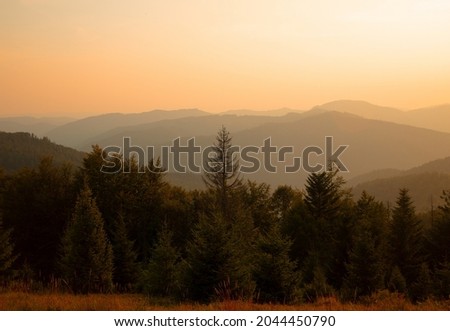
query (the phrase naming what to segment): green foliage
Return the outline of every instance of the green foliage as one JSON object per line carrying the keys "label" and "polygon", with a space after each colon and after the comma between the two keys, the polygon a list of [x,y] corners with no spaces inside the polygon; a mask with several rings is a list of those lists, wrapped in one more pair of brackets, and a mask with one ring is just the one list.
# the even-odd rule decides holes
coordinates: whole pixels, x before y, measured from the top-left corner
{"label": "green foliage", "polygon": [[221,283],[227,282],[228,273],[226,269],[228,263],[231,258],[231,253],[226,249],[230,236],[227,225],[221,215],[213,214],[209,216],[202,215],[194,229],[192,241],[188,243],[187,250],[187,261],[188,267],[187,284],[189,297],[195,300],[204,302],[212,299],[214,291]]}
{"label": "green foliage", "polygon": [[416,217],[413,203],[406,189],[401,189],[393,213],[390,225],[389,238],[389,253],[391,265],[398,267],[406,282],[407,286],[411,285],[419,275],[420,267],[423,261],[423,238],[422,227],[419,220]]}
{"label": "green foliage", "polygon": [[63,164],[68,162],[76,166],[80,165],[83,157],[83,153],[67,147],[53,143],[47,138],[39,138],[32,134],[21,132],[12,133],[0,132],[0,167],[2,167],[7,171],[15,171],[25,167],[32,168],[37,168],[43,158],[51,156],[57,164]]}
{"label": "green foliage", "polygon": [[417,279],[411,284],[410,291],[411,298],[415,301],[423,301],[427,299],[431,294],[433,290],[433,282],[430,270],[426,263],[422,263],[420,267],[419,273]]}
{"label": "green foliage", "polygon": [[290,258],[289,253],[291,246],[291,241],[284,237],[280,229],[279,224],[273,224],[268,232],[259,236],[257,244],[258,251],[256,257],[256,264],[254,274],[257,290],[257,297],[264,302],[280,302],[284,303],[298,301],[300,298],[300,275],[296,270],[296,265]]}
{"label": "green foliage", "polygon": [[231,219],[230,210],[230,196],[232,191],[233,191],[241,185],[241,180],[239,172],[239,162],[237,155],[233,155],[233,150],[232,139],[229,133],[223,125],[216,137],[216,141],[212,147],[212,155],[208,159],[204,161],[204,167],[205,171],[203,175],[203,179],[207,187],[213,191],[216,195],[217,201],[221,207],[220,211],[224,214],[225,219]]}
{"label": "green foliage", "polygon": [[290,211],[295,204],[302,200],[302,195],[300,191],[296,190],[291,187],[286,185],[282,185],[277,187],[273,193],[271,197],[271,201],[270,205],[272,209],[272,212],[275,216],[277,220],[281,221],[285,220]]}
{"label": "green foliage", "polygon": [[215,296],[223,299],[228,298],[243,298],[253,296],[254,284],[252,279],[253,271],[254,238],[253,226],[247,218],[234,219],[231,224],[224,220],[221,212],[211,212],[208,216],[202,215],[194,229],[192,239],[187,246],[187,255],[188,273],[187,278],[188,294],[192,299],[205,302],[210,300]]}
{"label": "green foliage", "polygon": [[450,298],[450,262],[446,262],[439,265],[436,270],[435,279],[434,289],[435,295],[439,298],[443,299],[447,299]]}
{"label": "green foliage", "polygon": [[387,212],[381,203],[376,202],[374,198],[364,191],[356,205],[356,215],[357,221],[354,232],[353,245],[350,251],[349,256],[348,263],[346,263],[347,273],[344,284],[345,292],[346,296],[352,298],[369,295],[383,287],[384,278],[386,270],[385,259],[386,244],[385,241]]}
{"label": "green foliage", "polygon": [[249,180],[247,182],[241,185],[236,195],[239,197],[239,202],[235,203],[234,206],[238,206],[238,203],[245,207],[246,211],[250,214],[254,224],[261,232],[265,232],[269,230],[275,218],[271,204],[270,185],[263,183],[259,184]]}
{"label": "green foliage", "polygon": [[13,254],[14,246],[11,241],[11,234],[12,230],[4,228],[2,220],[0,214],[0,279],[5,278],[11,270],[13,264],[17,257]]}
{"label": "green foliage", "polygon": [[44,281],[51,279],[55,274],[58,258],[58,248],[60,244],[62,234],[70,217],[76,197],[73,178],[74,176],[72,167],[67,165],[56,165],[51,157],[41,159],[38,169],[23,169],[7,177],[4,184],[3,205],[3,220],[6,227],[13,229],[12,238],[19,256],[18,261],[19,265],[27,264],[30,269]]}
{"label": "green foliage", "polygon": [[308,176],[306,185],[305,187],[306,193],[304,198],[306,206],[312,218],[316,220],[334,220],[338,214],[341,200],[340,187],[340,183],[335,180],[335,172],[322,172],[320,173],[313,173]]}
{"label": "green foliage", "polygon": [[179,295],[181,290],[181,255],[173,244],[173,233],[165,225],[159,233],[157,241],[153,247],[151,259],[143,273],[141,281],[141,285],[143,292],[154,296],[169,297],[173,297]]}
{"label": "green foliage", "polygon": [[[86,179],[105,222],[105,229],[109,237],[113,237],[114,225],[117,215],[117,210],[120,210],[127,224],[129,238],[133,241],[139,260],[148,261],[152,247],[156,239],[157,232],[164,219],[162,206],[164,201],[164,196],[167,186],[164,182],[161,169],[157,169],[152,160],[148,166],[153,171],[148,171],[137,163],[136,158],[125,159],[120,155],[114,155],[110,157],[96,144],[85,158],[79,176],[79,186]],[[107,172],[101,171],[102,166],[109,163],[111,167]],[[114,172],[122,167],[122,171]]]}
{"label": "green foliage", "polygon": [[387,286],[390,291],[395,292],[402,293],[406,293],[407,291],[407,284],[405,279],[401,272],[400,268],[398,266],[394,266],[392,269],[388,282]]}
{"label": "green foliage", "polygon": [[113,280],[116,287],[121,290],[128,290],[132,289],[134,284],[136,283],[138,274],[137,255],[133,247],[133,242],[129,239],[125,222],[123,217],[120,213],[115,223],[114,231],[112,237],[113,256],[114,265]]}
{"label": "green foliage", "polygon": [[76,293],[107,292],[112,291],[113,259],[112,248],[103,226],[103,220],[90,191],[89,187],[86,185],[79,194],[71,220],[62,241],[62,248],[61,267],[63,276],[70,288]]}

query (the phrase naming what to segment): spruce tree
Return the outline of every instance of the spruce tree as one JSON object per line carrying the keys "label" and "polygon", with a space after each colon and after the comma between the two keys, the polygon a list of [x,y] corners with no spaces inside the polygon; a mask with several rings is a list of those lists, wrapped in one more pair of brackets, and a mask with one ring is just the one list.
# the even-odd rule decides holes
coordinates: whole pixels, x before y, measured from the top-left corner
{"label": "spruce tree", "polygon": [[115,223],[114,230],[112,237],[112,243],[114,260],[114,267],[113,280],[114,282],[120,290],[128,290],[132,289],[134,283],[136,282],[138,274],[138,266],[136,261],[137,255],[133,247],[133,242],[128,237],[128,233],[124,219],[121,213],[120,213]]}
{"label": "spruce tree", "polygon": [[390,261],[392,266],[397,266],[400,272],[404,278],[408,287],[413,283],[418,276],[423,259],[422,251],[423,249],[423,240],[422,227],[420,222],[416,217],[413,203],[407,189],[401,189],[394,208],[390,225],[389,242],[390,254]]}
{"label": "spruce tree", "polygon": [[269,231],[259,236],[257,243],[256,265],[254,272],[254,276],[256,283],[257,299],[267,302],[281,302],[283,303],[295,301],[300,299],[300,294],[299,290],[300,284],[300,276],[296,269],[296,264],[290,259],[289,254],[291,247],[291,241],[284,237],[281,232],[279,224],[275,223],[271,227]]}
{"label": "spruce tree", "polygon": [[190,298],[197,301],[206,302],[212,299],[216,290],[220,284],[224,284],[229,280],[226,268],[231,258],[231,254],[226,248],[229,241],[230,235],[227,225],[220,214],[214,213],[208,217],[200,214],[200,218],[193,231],[192,240],[188,243],[187,250],[187,259],[188,269],[187,282],[188,294]]}
{"label": "spruce tree", "polygon": [[241,179],[239,173],[239,161],[237,155],[233,155],[233,151],[232,138],[230,134],[223,125],[216,137],[216,141],[212,147],[212,155],[206,160],[204,160],[204,167],[205,171],[203,177],[204,182],[208,188],[212,190],[216,194],[217,200],[220,206],[220,210],[224,217],[228,222],[232,216],[231,209],[232,202],[230,200],[233,191],[241,185]]}
{"label": "spruce tree", "polygon": [[250,298],[253,294],[254,288],[253,276],[255,232],[250,217],[242,215],[238,219],[234,218],[231,223],[225,220],[219,210],[213,210],[207,215],[202,214],[193,231],[192,238],[187,247],[187,286],[189,290],[189,296],[193,299],[199,301],[208,301],[212,299]]}
{"label": "spruce tree", "polygon": [[344,283],[345,287],[345,291],[348,296],[353,298],[365,295],[369,295],[374,291],[383,287],[383,283],[386,270],[385,261],[386,241],[385,243],[386,230],[387,212],[381,203],[376,202],[375,199],[364,191],[357,203],[355,210],[356,222],[353,239],[353,244],[349,256],[348,263],[346,263],[347,275]]}
{"label": "spruce tree", "polygon": [[144,292],[155,296],[168,297],[180,294],[181,286],[181,255],[177,249],[173,246],[173,233],[164,225],[160,232],[152,250],[151,258],[144,272],[141,280],[142,286]]}
{"label": "spruce tree", "polygon": [[107,236],[103,224],[103,220],[90,190],[86,183],[78,197],[72,217],[62,241],[62,250],[61,267],[64,278],[71,289],[76,293],[105,292],[112,291],[113,259],[112,248]]}
{"label": "spruce tree", "polygon": [[329,283],[336,287],[340,287],[345,275],[345,262],[348,251],[347,247],[351,237],[351,226],[350,219],[351,203],[345,192],[341,189],[342,183],[341,179],[337,176],[337,172],[324,172],[320,173],[313,173],[308,176],[305,191],[304,202],[306,213],[303,218],[299,220],[299,229],[307,253],[305,258],[299,262],[303,263],[303,271],[305,282],[311,282],[314,275],[314,270],[319,269],[324,273]]}

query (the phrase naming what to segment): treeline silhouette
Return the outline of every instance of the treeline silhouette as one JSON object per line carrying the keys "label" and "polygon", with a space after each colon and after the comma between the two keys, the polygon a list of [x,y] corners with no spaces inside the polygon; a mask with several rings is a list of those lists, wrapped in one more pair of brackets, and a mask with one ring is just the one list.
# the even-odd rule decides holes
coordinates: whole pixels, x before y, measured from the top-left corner
{"label": "treeline silhouette", "polygon": [[215,156],[211,156],[209,174],[204,177],[205,189],[189,191],[167,184],[156,162],[151,162],[146,172],[135,159],[109,158],[121,172],[111,174],[100,172],[101,167],[108,158],[99,146],[94,146],[78,169],[68,165],[56,165],[50,157],[44,158],[36,169],[23,169],[8,174],[0,172],[0,275],[5,289],[16,283],[32,284],[31,289],[45,288],[58,281],[63,290],[76,293],[109,292],[142,292],[151,296],[203,302],[224,299],[251,299],[258,302],[285,302],[311,301],[324,296],[337,296],[345,301],[366,298],[379,291],[400,292],[415,302],[429,298],[448,299],[450,294],[450,191],[444,191],[440,207],[426,215],[418,216],[407,189],[400,188],[395,206],[386,206],[363,191],[356,203],[336,171],[310,174],[303,191],[282,185],[272,190],[267,184],[245,181],[237,171],[236,162],[229,150],[231,146],[231,135],[222,127],[215,143]]}

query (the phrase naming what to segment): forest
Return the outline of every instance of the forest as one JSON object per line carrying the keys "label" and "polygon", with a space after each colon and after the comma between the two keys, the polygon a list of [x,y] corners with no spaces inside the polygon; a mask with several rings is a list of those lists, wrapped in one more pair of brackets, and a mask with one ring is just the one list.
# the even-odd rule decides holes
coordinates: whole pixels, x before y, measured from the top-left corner
{"label": "forest", "polygon": [[[155,160],[145,167],[133,159],[120,159],[126,170],[115,174],[101,173],[101,166],[108,158],[98,145],[93,146],[79,167],[55,162],[51,156],[42,159],[36,168],[23,168],[13,172],[0,171],[0,287],[6,291],[21,287],[33,292],[55,287],[61,292],[77,294],[98,293],[138,293],[177,301],[206,303],[224,300],[250,300],[254,302],[293,304],[334,296],[343,301],[358,302],[383,291],[402,294],[414,303],[429,299],[446,300],[450,294],[450,189],[443,191],[439,206],[426,213],[417,213],[407,187],[399,187],[395,205],[387,205],[364,192],[355,200],[336,170],[310,174],[302,190],[286,185],[271,188],[268,184],[247,180],[237,170],[238,161],[229,152],[232,142],[230,133],[224,127],[217,135],[211,169],[202,176],[206,187],[201,190],[187,190],[168,183]],[[153,171],[139,171],[150,167]]]}

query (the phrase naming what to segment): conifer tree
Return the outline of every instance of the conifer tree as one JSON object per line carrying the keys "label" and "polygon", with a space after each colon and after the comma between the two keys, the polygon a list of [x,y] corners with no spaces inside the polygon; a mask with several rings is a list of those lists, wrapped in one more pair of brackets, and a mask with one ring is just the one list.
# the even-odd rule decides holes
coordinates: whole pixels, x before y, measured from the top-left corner
{"label": "conifer tree", "polygon": [[353,298],[363,295],[369,295],[374,291],[383,287],[383,283],[386,270],[385,259],[386,242],[385,244],[387,212],[381,203],[376,202],[375,199],[364,191],[361,196],[356,205],[355,211],[356,217],[356,223],[354,232],[353,245],[349,255],[348,263],[346,263],[347,271],[347,275],[344,283],[347,294]]}
{"label": "conifer tree", "polygon": [[65,234],[63,238],[61,265],[63,276],[72,290],[76,293],[107,292],[112,289],[113,259],[112,248],[103,226],[103,220],[90,190],[86,183],[78,197],[72,217]]}
{"label": "conifer tree", "polygon": [[220,299],[233,298],[247,298],[253,295],[254,287],[253,277],[254,254],[254,240],[255,232],[250,218],[242,216],[238,219],[233,219],[231,223],[224,220],[222,214],[217,210],[213,210],[207,215],[200,215],[200,218],[193,231],[192,238],[187,247],[188,283],[189,295],[192,299],[200,301],[208,301],[215,297]]}
{"label": "conifer tree", "polygon": [[136,260],[137,255],[133,247],[133,242],[129,239],[125,221],[121,213],[120,213],[115,223],[114,230],[112,237],[112,242],[114,261],[114,269],[113,278],[114,282],[120,290],[130,290],[137,279],[138,273],[138,268]]}
{"label": "conifer tree", "polygon": [[144,292],[156,296],[174,296],[180,293],[181,285],[181,255],[172,243],[173,233],[165,226],[163,226],[154,245],[152,252],[150,261],[144,271],[143,276],[141,281]]}
{"label": "conifer tree", "polygon": [[304,248],[306,251],[306,257],[300,261],[303,265],[302,269],[305,282],[312,282],[314,270],[318,269],[325,274],[328,282],[333,285],[339,287],[345,274],[345,263],[348,241],[346,237],[351,237],[351,233],[346,212],[350,210],[351,203],[341,188],[342,183],[336,172],[323,172],[321,173],[312,173],[308,176],[305,189],[306,193],[304,197],[305,212],[303,219],[299,219],[299,228],[298,232],[302,238]]}
{"label": "conifer tree", "polygon": [[232,138],[230,134],[223,125],[216,137],[216,141],[212,147],[212,155],[206,160],[204,160],[204,166],[205,172],[203,176],[203,179],[207,187],[215,193],[221,209],[220,209],[226,220],[231,218],[231,204],[230,197],[232,192],[241,185],[241,179],[239,173],[239,161],[237,155],[233,155],[233,151]]}
{"label": "conifer tree", "polygon": [[226,268],[231,256],[230,252],[226,250],[227,244],[229,242],[230,234],[228,230],[227,225],[220,214],[215,213],[208,217],[200,214],[200,218],[193,231],[192,241],[188,244],[187,253],[188,274],[187,278],[188,296],[195,300],[206,302],[212,299],[215,291],[220,284],[227,282],[227,272]]}
{"label": "conifer tree", "polygon": [[274,223],[268,232],[259,236],[257,244],[256,264],[254,274],[256,285],[257,296],[260,300],[268,302],[283,302],[281,303],[291,302],[300,299],[300,294],[299,290],[300,284],[300,276],[296,269],[296,264],[290,259],[289,254],[291,247],[291,241],[284,237],[281,232],[279,224]]}
{"label": "conifer tree", "polygon": [[394,208],[390,225],[389,242],[390,254],[390,261],[392,266],[397,266],[400,272],[404,278],[408,287],[415,281],[419,274],[420,267],[423,261],[423,257],[422,253],[423,247],[423,240],[422,227],[420,222],[415,215],[415,210],[407,189],[401,189]]}

